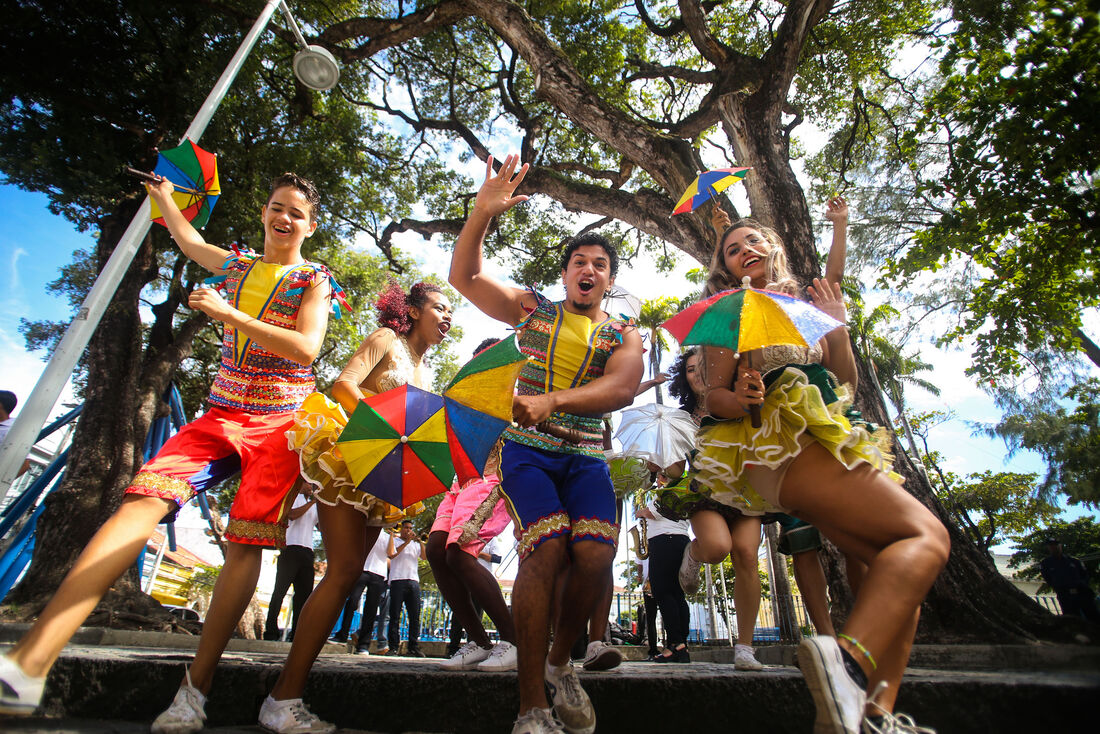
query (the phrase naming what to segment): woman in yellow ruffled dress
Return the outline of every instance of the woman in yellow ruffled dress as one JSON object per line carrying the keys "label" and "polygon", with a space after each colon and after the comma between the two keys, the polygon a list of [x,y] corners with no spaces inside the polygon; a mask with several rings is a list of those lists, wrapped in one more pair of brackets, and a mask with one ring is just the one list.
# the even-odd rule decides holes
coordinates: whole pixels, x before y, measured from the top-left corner
{"label": "woman in yellow ruffled dress", "polygon": [[[747,355],[719,348],[704,348],[705,408],[713,421],[699,429],[695,479],[712,499],[748,515],[780,511],[809,522],[847,554],[866,565],[847,624],[837,638],[822,636],[806,638],[800,646],[799,661],[818,709],[816,731],[856,734],[865,723],[872,732],[898,724],[891,712],[914,637],[921,602],[948,558],[949,542],[945,528],[933,514],[900,486],[874,436],[846,416],[859,373],[846,329],[837,329],[809,349],[778,347]],[[753,287],[799,295],[800,287],[788,271],[785,250],[776,232],[751,220],[740,220],[724,230],[712,263],[708,289],[711,293],[739,286],[747,276]],[[815,306],[843,323],[846,313],[838,279],[815,279],[807,291]],[[754,429],[746,418],[752,405],[761,407],[762,426]]]}
{"label": "woman in yellow ruffled dress", "polygon": [[[439,286],[418,282],[407,294],[393,282],[376,303],[380,327],[366,338],[331,388],[335,402],[316,392],[307,398],[296,416],[295,428],[287,432],[290,447],[301,454],[302,476],[317,488],[319,523],[327,554],[327,571],[303,607],[291,651],[270,696],[279,701],[301,697],[309,671],[343,607],[347,595],[361,573],[365,559],[383,525],[395,522],[408,514],[355,487],[335,442],[360,399],[406,384],[427,388],[430,377],[421,360],[429,348],[442,342],[451,326],[451,305]],[[331,727],[312,731],[334,731]]]}

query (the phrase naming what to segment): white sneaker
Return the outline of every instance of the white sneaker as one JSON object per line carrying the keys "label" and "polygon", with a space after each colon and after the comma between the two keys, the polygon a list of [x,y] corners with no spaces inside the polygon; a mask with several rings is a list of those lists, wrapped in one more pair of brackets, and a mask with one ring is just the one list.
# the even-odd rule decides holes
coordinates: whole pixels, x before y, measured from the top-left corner
{"label": "white sneaker", "polygon": [[690,555],[691,544],[689,543],[684,550],[678,574],[679,583],[684,592],[688,594],[695,594],[699,589],[699,572],[703,563],[696,560]]}
{"label": "white sneaker", "polygon": [[880,720],[874,721],[872,716],[865,716],[862,723],[861,734],[937,734],[933,728],[918,726],[910,716],[903,714],[896,714],[886,710],[877,703],[878,696],[889,686],[885,681],[880,681],[869,700],[870,707],[877,712],[874,717]]}
{"label": "white sneaker", "polygon": [[817,713],[814,730],[816,734],[860,734],[867,695],[851,677],[846,670],[840,650],[835,639],[829,636],[815,636],[802,639],[798,649],[798,662],[814,700]]}
{"label": "white sneaker", "polygon": [[478,664],[477,669],[484,672],[496,672],[517,670],[517,650],[515,645],[506,641],[500,641],[490,650],[489,655],[484,661]]}
{"label": "white sneaker", "polygon": [[762,670],[764,666],[755,657],[753,648],[749,646],[738,643],[735,647],[734,663],[737,670],[756,671]]}
{"label": "white sneaker", "polygon": [[596,727],[596,718],[590,699],[581,686],[571,662],[559,668],[546,663],[545,670],[545,681],[551,697],[555,712],[559,718],[565,730],[571,734],[592,734]]}
{"label": "white sneaker", "polygon": [[615,668],[622,662],[622,655],[620,651],[602,641],[593,641],[586,647],[586,654],[581,666],[586,670],[595,671],[603,671]]}
{"label": "white sneaker", "polygon": [[559,732],[564,731],[562,724],[554,715],[552,709],[533,708],[528,713],[521,716],[515,721],[512,734],[543,734],[547,732]]}
{"label": "white sneaker", "polygon": [[477,668],[479,664],[490,656],[491,649],[482,648],[477,642],[470,641],[457,650],[450,658],[438,663],[441,668],[452,670],[471,670]]}
{"label": "white sneaker", "polygon": [[336,731],[336,726],[322,720],[310,712],[300,698],[278,701],[269,696],[264,700],[259,713],[259,724],[264,730],[278,734],[330,734]]}
{"label": "white sneaker", "polygon": [[45,676],[36,678],[26,675],[19,665],[5,655],[0,655],[0,713],[12,715],[31,715],[39,705],[42,697],[45,681]]}
{"label": "white sneaker", "polygon": [[151,726],[152,734],[193,734],[202,730],[206,719],[204,708],[206,697],[191,684],[189,669],[185,669],[185,675],[186,683],[179,688],[170,706],[155,719]]}

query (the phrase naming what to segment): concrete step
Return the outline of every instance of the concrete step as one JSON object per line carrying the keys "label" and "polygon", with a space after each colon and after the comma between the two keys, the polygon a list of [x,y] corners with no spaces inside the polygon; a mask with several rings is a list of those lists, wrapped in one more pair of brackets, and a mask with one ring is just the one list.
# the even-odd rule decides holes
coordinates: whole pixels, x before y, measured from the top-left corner
{"label": "concrete step", "polygon": [[[582,683],[595,704],[601,733],[738,729],[747,732],[810,732],[813,725],[813,704],[798,669],[775,664],[760,672],[742,672],[725,663],[694,662],[689,665],[626,662],[615,670],[598,673],[580,672]],[[333,654],[321,656],[313,669],[304,698],[314,712],[348,731],[460,733],[509,732],[518,706],[515,673],[448,672],[437,668],[439,660]],[[943,733],[1037,731],[1064,723],[1092,720],[1100,690],[1100,671],[954,671],[912,668],[907,674],[898,708]],[[125,722],[149,722],[168,704],[178,686],[191,652],[179,649],[73,645],[67,648],[48,679],[43,714],[53,718],[22,721],[20,727],[69,721],[70,731],[132,731]],[[228,731],[253,731],[259,707],[279,673],[285,652],[230,650],[222,659],[206,709],[211,727]],[[0,730],[25,732],[51,729],[10,728],[0,721]],[[107,728],[78,728],[90,722]]]}

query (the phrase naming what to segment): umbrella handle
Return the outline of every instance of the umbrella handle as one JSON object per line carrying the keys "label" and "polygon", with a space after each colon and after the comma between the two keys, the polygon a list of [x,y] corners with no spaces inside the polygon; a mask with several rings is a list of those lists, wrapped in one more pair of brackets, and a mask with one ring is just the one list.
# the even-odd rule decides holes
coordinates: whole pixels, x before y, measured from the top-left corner
{"label": "umbrella handle", "polygon": [[[147,182],[155,184],[160,183],[162,177],[151,173],[139,170],[127,165],[124,169],[127,174]],[[200,192],[194,189],[182,186],[173,182],[173,185],[177,190],[193,194],[199,194]]]}
{"label": "umbrella handle", "polygon": [[758,428],[762,426],[760,405],[756,404],[749,406],[749,411],[751,426],[754,428]]}

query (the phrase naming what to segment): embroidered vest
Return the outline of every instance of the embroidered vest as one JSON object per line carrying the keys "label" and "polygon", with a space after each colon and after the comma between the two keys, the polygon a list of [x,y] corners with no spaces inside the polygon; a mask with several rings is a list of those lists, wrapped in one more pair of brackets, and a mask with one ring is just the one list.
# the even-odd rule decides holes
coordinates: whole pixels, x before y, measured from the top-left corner
{"label": "embroidered vest", "polygon": [[[248,413],[276,413],[296,410],[307,396],[315,391],[315,381],[311,366],[305,366],[267,350],[227,323],[224,328],[221,363],[208,399],[209,405]],[[254,317],[265,323],[291,330],[295,328],[303,293],[319,275],[330,276],[326,268],[318,264],[305,262],[283,273]],[[223,283],[227,303],[240,309],[242,284],[261,260],[257,253],[246,253],[228,259],[225,266],[226,274]]]}
{"label": "embroidered vest", "polygon": [[[517,379],[516,392],[520,395],[535,395],[580,386],[603,375],[607,359],[622,340],[623,322],[609,318],[596,324],[583,316],[567,312],[561,302],[552,302],[535,291],[538,306],[519,326],[518,347],[528,358]],[[571,443],[531,428],[507,427],[502,438],[533,447],[562,453],[581,454],[603,459],[602,431],[603,426],[602,414],[586,415],[554,413],[546,422],[572,432],[580,439],[578,443]]]}

